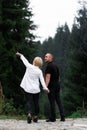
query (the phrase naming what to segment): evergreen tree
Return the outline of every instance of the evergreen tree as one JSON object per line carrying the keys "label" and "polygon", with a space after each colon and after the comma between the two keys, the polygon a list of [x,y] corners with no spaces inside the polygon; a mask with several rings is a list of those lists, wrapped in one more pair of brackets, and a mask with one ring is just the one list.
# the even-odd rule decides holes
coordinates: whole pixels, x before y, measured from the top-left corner
{"label": "evergreen tree", "polygon": [[42,45],[42,52],[41,50],[42,54],[42,56],[43,58],[46,53],[52,53],[53,49],[53,41],[52,37],[48,37],[48,39],[44,40],[43,44]]}
{"label": "evergreen tree", "polygon": [[[64,77],[64,69],[65,71],[67,57],[66,56],[67,52],[66,54],[67,49],[68,41],[70,34],[70,32],[67,24],[63,25],[65,26],[58,27],[57,31],[54,38],[49,37],[48,39],[44,41],[40,47],[39,52],[43,58],[44,60],[44,55],[47,53],[52,53],[54,56],[55,60],[58,65],[60,71],[61,79],[61,86],[63,86],[62,80]],[[46,100],[46,104],[48,104],[48,107],[49,105]],[[43,67],[43,73],[44,71],[44,65]],[[45,99],[44,97],[43,101]],[[49,107],[47,108],[49,109]]]}
{"label": "evergreen tree", "polygon": [[19,51],[25,55],[26,55],[27,59],[31,59],[30,60],[31,63],[32,59],[33,56],[35,52],[36,54],[36,48],[35,50],[33,39],[34,41],[35,37],[33,34],[33,30],[35,30],[36,26],[31,19],[33,15],[32,12],[31,8],[29,8],[29,1],[27,0],[9,0],[9,2],[6,0],[1,0],[0,3],[0,14],[1,12],[0,19],[0,57],[1,57],[0,64],[0,77],[2,85],[4,89],[4,91],[5,97],[11,99],[11,98],[15,99],[13,100],[16,107],[20,106],[19,101],[22,105],[24,100],[21,94],[24,94],[22,90],[20,89],[19,85],[24,73],[25,69],[25,68],[21,62],[22,61],[17,61],[20,59],[17,59],[15,55],[16,51]]}
{"label": "evergreen tree", "polygon": [[70,34],[69,28],[67,24],[63,25],[65,26],[58,27],[57,31],[54,38],[54,48],[53,52],[54,52],[55,59],[59,67],[61,76],[63,77],[63,72],[66,65],[66,60],[67,62],[66,56],[66,52],[69,38]]}
{"label": "evergreen tree", "polygon": [[76,17],[76,20],[73,26],[72,31],[70,38],[69,45],[69,49],[68,58],[69,56],[67,69],[66,73],[68,74],[66,75],[65,80],[66,91],[64,99],[65,99],[66,109],[70,112],[75,111],[73,110],[78,110],[79,108],[84,110],[86,108],[87,104],[87,79],[86,81],[87,77],[87,49],[86,51],[87,45],[87,10],[85,6],[83,6],[83,8],[78,11],[78,17]]}

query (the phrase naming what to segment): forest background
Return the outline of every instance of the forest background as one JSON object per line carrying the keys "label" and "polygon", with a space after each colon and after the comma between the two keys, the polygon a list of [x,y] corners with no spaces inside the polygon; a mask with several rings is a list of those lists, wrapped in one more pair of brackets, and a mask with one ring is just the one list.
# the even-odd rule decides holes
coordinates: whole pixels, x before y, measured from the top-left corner
{"label": "forest background", "polygon": [[[0,113],[2,114],[9,115],[7,114],[14,115],[21,115],[25,114],[25,96],[24,92],[20,87],[20,83],[24,74],[26,68],[25,67],[20,60],[16,57],[15,53],[18,51],[22,53],[28,59],[31,64],[35,56],[41,56],[44,61],[44,57],[45,53],[50,52],[54,55],[55,59],[55,61],[58,65],[60,72],[60,76],[61,82],[60,80],[61,88],[61,94],[63,101],[64,106],[66,115],[68,117],[76,113],[78,117],[79,116],[87,116],[87,5],[86,1],[81,2],[81,7],[78,11],[76,16],[75,16],[73,25],[71,31],[69,28],[66,22],[63,26],[58,26],[56,30],[55,35],[52,39],[52,37],[48,37],[48,39],[44,40],[42,44],[41,42],[35,40],[36,37],[33,32],[37,29],[37,27],[32,20],[33,15],[32,10],[29,5],[30,5],[29,0],[9,0],[9,2],[6,0],[1,0],[0,3]],[[40,100],[40,117],[42,118],[46,118],[49,114],[49,104],[47,96],[41,89]],[[45,62],[44,65],[42,69],[44,75]],[[56,112],[58,117],[59,117],[59,113],[57,108]]]}

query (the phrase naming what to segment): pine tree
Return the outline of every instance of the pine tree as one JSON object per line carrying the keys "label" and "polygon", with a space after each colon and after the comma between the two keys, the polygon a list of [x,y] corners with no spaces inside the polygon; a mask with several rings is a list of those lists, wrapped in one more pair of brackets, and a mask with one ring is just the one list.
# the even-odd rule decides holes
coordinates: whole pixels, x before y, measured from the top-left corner
{"label": "pine tree", "polygon": [[65,97],[64,97],[66,105],[66,109],[70,112],[74,111],[79,109],[79,108],[84,110],[86,108],[87,104],[87,79],[87,49],[86,51],[87,45],[87,10],[85,6],[83,6],[83,8],[78,11],[78,15],[72,29],[72,32],[70,37],[68,55],[68,64],[66,72],[67,73],[65,78],[65,82],[66,90]]}
{"label": "pine tree", "polygon": [[21,99],[21,92],[23,95],[23,93],[19,86],[24,73],[25,68],[18,60],[15,55],[16,51],[18,51],[24,54],[31,61],[33,56],[36,51],[35,47],[34,46],[33,41],[35,38],[35,36],[33,34],[33,30],[37,29],[36,28],[36,26],[32,20],[32,16],[33,16],[31,7],[30,9],[29,7],[29,3],[30,4],[28,0],[8,0],[10,1],[5,0],[1,0],[0,3],[0,25],[0,58],[1,56],[0,65],[0,79],[3,86],[3,90],[6,97],[7,98],[12,98],[14,99],[14,103],[16,106],[20,104],[19,103],[23,102],[23,99]]}

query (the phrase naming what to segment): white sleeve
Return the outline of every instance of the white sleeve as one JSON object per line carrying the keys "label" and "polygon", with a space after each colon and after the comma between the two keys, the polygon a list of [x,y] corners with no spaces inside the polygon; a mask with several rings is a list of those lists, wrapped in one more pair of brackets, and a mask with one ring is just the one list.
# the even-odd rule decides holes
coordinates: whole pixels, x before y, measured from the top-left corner
{"label": "white sleeve", "polygon": [[43,75],[42,70],[40,76],[40,81],[43,88],[43,90],[48,90],[48,87],[47,89],[46,85]]}
{"label": "white sleeve", "polygon": [[20,58],[26,67],[32,66],[32,64],[30,64],[28,60],[21,54],[20,53]]}

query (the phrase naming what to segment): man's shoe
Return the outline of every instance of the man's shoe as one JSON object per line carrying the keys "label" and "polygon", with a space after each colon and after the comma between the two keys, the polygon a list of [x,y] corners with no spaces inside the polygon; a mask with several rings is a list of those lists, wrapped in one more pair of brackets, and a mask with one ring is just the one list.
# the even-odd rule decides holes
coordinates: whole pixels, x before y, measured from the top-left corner
{"label": "man's shoe", "polygon": [[46,122],[55,122],[56,120],[57,119],[51,120],[53,119],[47,119]]}
{"label": "man's shoe", "polygon": [[31,123],[32,119],[30,112],[27,117],[27,123]]}
{"label": "man's shoe", "polygon": [[62,117],[60,121],[63,121],[64,123],[65,119],[63,116],[63,119]]}

